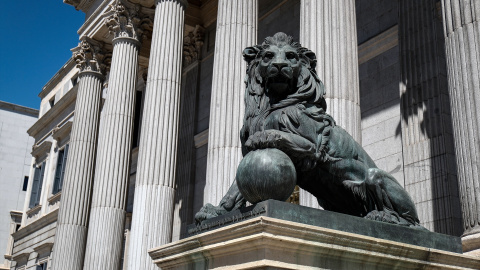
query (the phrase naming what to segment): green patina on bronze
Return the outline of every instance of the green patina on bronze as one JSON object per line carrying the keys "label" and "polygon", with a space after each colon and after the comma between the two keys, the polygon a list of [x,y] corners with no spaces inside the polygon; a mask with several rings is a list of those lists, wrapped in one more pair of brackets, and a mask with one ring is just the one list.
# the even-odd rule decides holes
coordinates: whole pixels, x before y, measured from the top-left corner
{"label": "green patina on bronze", "polygon": [[[248,64],[246,77],[245,112],[243,127],[240,134],[243,155],[248,158],[249,153],[258,149],[275,148],[284,152],[292,161],[296,170],[297,185],[313,194],[324,209],[378,221],[421,228],[413,201],[396,179],[386,172],[378,168],[368,154],[345,130],[335,124],[334,119],[326,113],[325,88],[315,72],[316,58],[314,53],[293,40],[284,33],[277,33],[273,37],[269,37],[260,45],[246,48],[243,53],[244,58]],[[196,215],[197,222],[224,214],[244,206],[246,201],[235,181],[217,207],[207,203]],[[272,164],[272,172],[277,169]],[[262,174],[258,178],[266,179]]]}

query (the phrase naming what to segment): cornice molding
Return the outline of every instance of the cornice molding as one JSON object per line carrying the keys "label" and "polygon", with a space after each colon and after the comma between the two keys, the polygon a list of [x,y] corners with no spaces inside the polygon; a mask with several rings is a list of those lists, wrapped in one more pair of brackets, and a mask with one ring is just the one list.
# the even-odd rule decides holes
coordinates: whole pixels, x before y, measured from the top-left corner
{"label": "cornice molding", "polygon": [[38,157],[48,154],[51,148],[52,144],[52,142],[48,141],[43,141],[40,145],[34,144],[32,147],[32,153],[31,151],[32,156],[33,156],[38,159]]}
{"label": "cornice molding", "polygon": [[20,253],[12,256],[12,261],[16,261],[17,262],[27,260],[31,256],[29,255],[35,251],[31,248],[26,248]]}
{"label": "cornice molding", "polygon": [[58,201],[60,201],[62,193],[61,191],[49,197],[47,200],[48,201],[50,205],[54,204]]}
{"label": "cornice molding", "polygon": [[76,64],[73,58],[72,56],[60,69],[45,85],[42,89],[42,90],[38,95],[42,100],[58,83],[62,81],[67,74],[73,69],[75,68]]}
{"label": "cornice molding", "polygon": [[58,209],[56,209],[51,212],[45,215],[34,221],[26,226],[22,227],[16,232],[11,234],[15,241],[16,241],[52,223],[57,221],[58,213]]}
{"label": "cornice molding", "polygon": [[74,6],[76,10],[80,10],[86,13],[88,11],[95,1],[96,0],[64,0],[63,2],[70,5]]}
{"label": "cornice molding", "polygon": [[67,121],[66,123],[61,126],[59,126],[55,127],[52,131],[52,136],[55,140],[60,141],[65,138],[69,135],[72,127],[73,122],[71,121]]}
{"label": "cornice molding", "polygon": [[32,208],[27,211],[26,212],[27,216],[31,217],[32,216],[36,214],[41,210],[42,206],[42,205],[39,204],[37,205],[36,206]]}
{"label": "cornice molding", "polygon": [[53,248],[54,243],[52,239],[50,239],[33,248],[34,251],[39,254],[46,252],[48,252],[52,251],[52,246]]}
{"label": "cornice molding", "polygon": [[3,109],[19,113],[28,115],[32,117],[38,117],[39,111],[39,110],[27,107],[2,101],[0,101],[0,109]]}
{"label": "cornice molding", "polygon": [[56,116],[73,102],[76,100],[78,85],[77,85],[65,94],[56,104],[39,119],[26,131],[31,137],[35,138],[39,132],[51,123],[56,117]]}

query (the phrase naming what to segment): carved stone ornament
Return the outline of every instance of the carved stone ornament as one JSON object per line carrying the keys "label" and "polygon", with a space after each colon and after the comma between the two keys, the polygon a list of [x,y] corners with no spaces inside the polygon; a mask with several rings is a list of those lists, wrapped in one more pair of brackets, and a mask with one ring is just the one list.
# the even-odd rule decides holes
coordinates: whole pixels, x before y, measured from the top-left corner
{"label": "carved stone ornament", "polygon": [[76,66],[80,69],[80,72],[91,71],[100,73],[104,75],[106,70],[106,65],[105,61],[106,55],[103,49],[103,44],[88,38],[83,38],[77,47],[72,49],[73,57],[76,62]]}
{"label": "carved stone ornament", "polygon": [[83,10],[81,11],[87,12],[93,4],[95,0],[64,0],[64,3],[74,6],[76,10]]}
{"label": "carved stone ornament", "polygon": [[109,32],[114,35],[114,38],[126,37],[135,39],[140,42],[145,28],[148,29],[148,25],[152,23],[150,18],[140,13],[141,5],[134,5],[130,8],[126,6],[119,1],[114,2],[116,3],[110,5],[109,7],[112,14],[105,19],[105,23],[109,29]]}
{"label": "carved stone ornament", "polygon": [[184,59],[184,63],[183,61],[184,66],[188,66],[189,65],[195,61],[199,60],[202,46],[203,46],[204,42],[204,28],[199,25],[196,25],[195,29],[193,31],[189,32],[187,36],[185,37],[184,38],[184,53],[183,51]]}

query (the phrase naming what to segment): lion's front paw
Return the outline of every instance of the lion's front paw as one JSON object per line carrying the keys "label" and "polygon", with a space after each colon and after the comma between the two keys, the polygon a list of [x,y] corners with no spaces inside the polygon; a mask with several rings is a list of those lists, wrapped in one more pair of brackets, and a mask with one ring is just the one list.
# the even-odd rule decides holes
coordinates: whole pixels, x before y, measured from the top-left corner
{"label": "lion's front paw", "polygon": [[245,146],[250,150],[262,149],[269,148],[276,148],[283,137],[275,130],[267,130],[265,131],[259,131],[249,137],[249,139],[245,142]]}
{"label": "lion's front paw", "polygon": [[219,216],[224,214],[228,211],[223,207],[219,206],[213,206],[212,204],[208,203],[202,207],[199,212],[195,214],[195,220],[197,224],[201,223],[204,219],[205,220]]}

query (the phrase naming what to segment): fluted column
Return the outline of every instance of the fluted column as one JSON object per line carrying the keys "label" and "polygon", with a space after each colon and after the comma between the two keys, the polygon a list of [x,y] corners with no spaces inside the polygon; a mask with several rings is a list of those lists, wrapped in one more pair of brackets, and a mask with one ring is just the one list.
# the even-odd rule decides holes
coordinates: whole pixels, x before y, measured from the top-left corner
{"label": "fluted column", "polygon": [[69,269],[74,270],[83,268],[89,211],[97,143],[97,138],[99,123],[99,117],[104,67],[102,63],[104,56],[100,49],[101,44],[85,38],[80,42],[79,46],[72,50],[74,58],[80,71],[79,76],[79,83],[75,108],[75,117],[70,137],[69,155],[62,192],[62,197],[58,216],[57,227],[53,252],[52,269]]}
{"label": "fluted column", "polygon": [[480,2],[476,0],[442,0],[442,4],[445,35],[450,99],[454,131],[455,150],[457,162],[460,196],[462,208],[464,230],[463,239],[464,251],[476,250],[477,255],[480,255],[480,145],[479,141],[480,127],[480,72],[479,68],[480,60]]}
{"label": "fluted column", "polygon": [[140,45],[139,38],[139,24],[141,20],[138,13],[138,7],[128,8],[118,2],[109,7],[114,13],[105,20],[110,31],[114,36],[111,69],[109,77],[108,100],[105,104],[102,120],[102,131],[100,135],[102,144],[98,151],[93,192],[84,269],[119,269],[122,256],[127,190],[129,174],[136,90],[136,83],[138,63],[138,54]]}
{"label": "fluted column", "polygon": [[[326,91],[327,113],[333,116],[337,124],[346,130],[355,140],[361,144],[361,112],[360,108],[357,46],[357,35],[355,5],[355,0],[301,0],[300,15],[300,43],[314,52],[317,58],[316,72],[325,85]],[[314,197],[301,189],[300,194],[300,204],[312,207],[318,207],[318,203]]]}
{"label": "fluted column", "polygon": [[437,0],[424,0],[420,1],[400,0],[398,4],[399,14],[399,41],[401,77],[400,91],[401,127],[405,181],[405,190],[410,194],[418,209],[422,209],[418,214],[421,224],[428,229],[436,232],[458,236],[462,233],[461,228],[460,206],[456,173],[452,131],[452,123],[448,101],[448,87],[447,83],[444,44],[444,36],[442,32],[442,23],[437,17],[435,8]]}
{"label": "fluted column", "polygon": [[174,185],[176,166],[180,95],[184,20],[186,1],[174,0],[157,0],[154,23],[147,82],[143,107],[144,107],[141,131],[133,212],[128,264],[128,269],[157,269],[148,255],[147,250],[170,242],[172,233],[172,223],[174,200]]}
{"label": "fluted column", "polygon": [[241,150],[241,145],[239,137],[244,113],[244,98],[245,86],[244,81],[246,65],[242,57],[242,51],[247,47],[257,44],[257,17],[258,0],[219,0],[218,5],[213,74],[212,89],[210,111],[206,182],[204,193],[204,203],[218,204],[225,194],[235,178],[237,167],[242,157]]}

